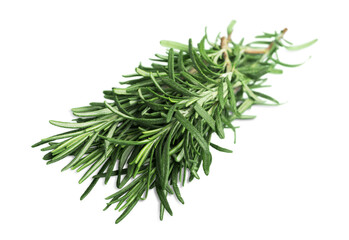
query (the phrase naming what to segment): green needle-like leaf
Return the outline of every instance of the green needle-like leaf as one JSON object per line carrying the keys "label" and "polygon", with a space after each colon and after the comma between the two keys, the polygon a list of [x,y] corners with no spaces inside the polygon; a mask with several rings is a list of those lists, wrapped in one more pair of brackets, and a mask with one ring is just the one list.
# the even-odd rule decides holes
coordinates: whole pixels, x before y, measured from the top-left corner
{"label": "green needle-like leaf", "polygon": [[169,51],[168,63],[168,67],[169,75],[170,79],[175,80],[174,64],[174,52],[172,47]]}
{"label": "green needle-like leaf", "polygon": [[308,47],[314,44],[319,40],[315,39],[313,40],[308,42],[300,45],[295,46],[291,45],[293,46],[286,46],[284,47],[288,50],[294,51],[303,49]]}
{"label": "green needle-like leaf", "polygon": [[204,150],[205,151],[209,151],[207,143],[203,137],[200,133],[179,111],[175,114],[176,119],[189,131],[198,142],[198,143]]}
{"label": "green needle-like leaf", "polygon": [[235,27],[236,21],[234,20],[232,20],[228,26],[227,29],[227,33],[228,35],[232,34],[233,30],[234,25]]}
{"label": "green needle-like leaf", "polygon": [[209,144],[214,148],[219,151],[228,153],[232,153],[233,151],[222,147],[212,143]]}
{"label": "green needle-like leaf", "polygon": [[213,130],[215,130],[215,121],[205,109],[197,103],[194,106],[195,111],[203,118],[212,129]]}
{"label": "green needle-like leaf", "polygon": [[165,191],[161,189],[160,185],[158,184],[156,184],[156,191],[161,202],[168,213],[172,216],[173,214],[169,204],[167,200],[167,198],[165,194]]}
{"label": "green needle-like leaf", "polygon": [[163,41],[160,41],[161,46],[168,48],[178,49],[179,50],[184,51],[188,51],[188,46],[184,44],[172,41],[165,40],[161,40]]}

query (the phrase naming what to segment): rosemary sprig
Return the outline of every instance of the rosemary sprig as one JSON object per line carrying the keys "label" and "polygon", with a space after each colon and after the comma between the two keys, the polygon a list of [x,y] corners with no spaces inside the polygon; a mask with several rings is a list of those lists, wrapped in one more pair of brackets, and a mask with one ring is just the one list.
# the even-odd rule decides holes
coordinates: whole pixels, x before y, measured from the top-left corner
{"label": "rosemary sprig", "polygon": [[[293,46],[283,38],[287,29],[273,33],[265,33],[255,38],[262,39],[244,45],[243,40],[235,42],[230,38],[236,21],[232,21],[227,28],[227,37],[217,38],[216,42],[210,43],[206,33],[196,48],[190,39],[187,45],[170,41],[161,41],[162,46],[169,48],[166,55],[156,54],[151,67],[138,66],[134,74],[123,76],[128,80],[120,83],[128,86],[124,88],[115,88],[104,92],[105,102],[93,102],[88,106],[71,109],[76,118],[74,122],[49,121],[56,126],[74,130],[46,138],[32,146],[36,147],[48,143],[49,147],[44,147],[41,151],[49,151],[43,158],[49,164],[62,160],[69,155],[74,157],[61,171],[69,169],[79,171],[87,169],[79,181],[80,184],[92,175],[92,182],[80,198],[85,198],[100,179],[104,179],[105,185],[114,176],[116,185],[120,190],[105,199],[109,200],[105,209],[116,204],[115,210],[123,211],[115,223],[124,219],[140,200],[146,199],[149,189],[155,188],[160,200],[160,216],[162,220],[165,210],[172,216],[172,211],[167,200],[167,194],[174,194],[180,202],[184,203],[178,184],[184,185],[189,171],[189,181],[199,178],[198,170],[202,164],[205,175],[209,174],[212,157],[209,146],[223,152],[233,152],[211,142],[212,133],[216,133],[220,138],[224,139],[224,128],[231,128],[236,134],[236,129],[231,122],[236,119],[249,119],[255,116],[244,115],[245,111],[255,104],[279,104],[275,99],[256,90],[265,86],[266,79],[262,78],[267,73],[281,74],[282,70],[275,68],[279,65],[291,67],[298,66],[281,63],[276,53],[279,48],[295,50],[310,46],[317,40],[298,46]],[[206,42],[210,45],[208,49],[204,46]]]}

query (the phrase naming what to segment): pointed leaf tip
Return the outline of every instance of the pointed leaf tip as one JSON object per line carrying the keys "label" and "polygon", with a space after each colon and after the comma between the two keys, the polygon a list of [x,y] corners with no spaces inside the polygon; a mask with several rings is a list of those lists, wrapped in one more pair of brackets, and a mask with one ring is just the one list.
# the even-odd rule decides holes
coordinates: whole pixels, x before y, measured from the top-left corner
{"label": "pointed leaf tip", "polygon": [[232,20],[228,26],[227,29],[228,36],[229,35],[233,32],[233,28],[236,23],[236,20]]}

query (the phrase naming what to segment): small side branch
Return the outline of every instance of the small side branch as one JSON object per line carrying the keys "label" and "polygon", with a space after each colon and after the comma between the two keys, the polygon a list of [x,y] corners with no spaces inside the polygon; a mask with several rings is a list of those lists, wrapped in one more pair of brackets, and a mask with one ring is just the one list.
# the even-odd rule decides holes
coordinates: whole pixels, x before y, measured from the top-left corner
{"label": "small side branch", "polygon": [[[274,45],[275,43],[275,41],[274,41],[272,42],[271,42],[267,48],[261,49],[246,48],[244,51],[245,53],[252,54],[264,54],[270,51]],[[287,31],[288,29],[286,28],[281,31],[281,33],[276,37],[277,41],[278,41],[283,38],[283,37]]]}

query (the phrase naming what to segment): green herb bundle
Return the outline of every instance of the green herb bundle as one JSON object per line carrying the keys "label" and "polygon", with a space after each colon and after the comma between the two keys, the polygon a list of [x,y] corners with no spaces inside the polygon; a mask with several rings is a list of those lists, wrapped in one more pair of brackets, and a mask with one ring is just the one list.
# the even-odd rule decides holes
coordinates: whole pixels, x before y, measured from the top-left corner
{"label": "green herb bundle", "polygon": [[298,46],[294,46],[283,38],[286,30],[256,36],[257,40],[247,44],[232,41],[231,35],[235,20],[227,28],[227,37],[217,37],[215,42],[210,42],[206,34],[198,44],[193,46],[191,38],[187,45],[169,41],[161,41],[162,46],[169,48],[166,55],[156,54],[150,67],[138,66],[133,74],[124,76],[128,80],[120,83],[128,86],[124,88],[115,88],[104,92],[105,102],[93,102],[88,106],[71,109],[76,118],[73,122],[50,121],[52,125],[73,130],[46,138],[33,145],[33,147],[48,143],[41,151],[49,151],[43,158],[49,165],[70,156],[74,157],[62,170],[72,169],[78,172],[86,170],[79,182],[80,184],[92,176],[92,182],[80,198],[84,199],[100,179],[106,183],[113,178],[118,191],[105,199],[109,200],[105,209],[115,204],[115,209],[123,211],[116,221],[117,223],[124,219],[140,200],[146,199],[149,190],[154,188],[160,200],[160,220],[166,211],[172,216],[172,211],[167,200],[167,194],[173,194],[184,204],[178,185],[183,185],[188,180],[199,179],[198,170],[202,164],[205,175],[209,174],[212,158],[210,147],[225,152],[232,152],[211,142],[211,137],[215,132],[222,140],[224,136],[224,128],[230,128],[235,133],[236,129],[231,122],[236,119],[250,119],[255,117],[243,114],[254,104],[279,104],[275,99],[259,91],[259,88],[266,87],[264,75],[268,73],[281,74],[281,70],[276,68],[277,64],[292,67],[297,65],[290,65],[280,62],[276,53],[279,48],[297,50],[312,45],[315,41]]}

